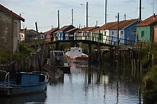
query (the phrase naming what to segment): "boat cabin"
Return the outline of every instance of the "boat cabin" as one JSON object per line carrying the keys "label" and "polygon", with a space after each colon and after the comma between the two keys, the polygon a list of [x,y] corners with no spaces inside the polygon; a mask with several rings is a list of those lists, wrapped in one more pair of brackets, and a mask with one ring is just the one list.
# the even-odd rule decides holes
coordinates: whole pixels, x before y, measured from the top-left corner
{"label": "boat cabin", "polygon": [[53,65],[60,66],[64,66],[64,62],[65,58],[64,52],[59,50],[52,50],[54,51],[50,51],[50,64]]}

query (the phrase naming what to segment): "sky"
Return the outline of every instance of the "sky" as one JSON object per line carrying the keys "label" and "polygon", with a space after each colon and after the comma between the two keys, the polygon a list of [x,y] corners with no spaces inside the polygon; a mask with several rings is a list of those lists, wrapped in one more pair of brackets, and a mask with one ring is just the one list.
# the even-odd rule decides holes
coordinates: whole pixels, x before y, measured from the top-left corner
{"label": "sky", "polygon": [[[104,18],[105,14],[104,9],[105,0],[54,0],[0,0],[0,4],[1,4],[11,10],[17,14],[21,14],[21,15],[25,20],[25,22],[21,22],[21,28],[35,29],[35,22],[37,22],[38,30],[40,32],[44,32],[49,30],[54,27],[58,27],[58,16],[57,11],[59,10],[60,23],[60,27],[65,26],[63,25],[68,25],[72,24],[72,8],[73,10],[73,25],[76,27],[82,27],[86,26],[85,19],[86,2],[88,2],[88,26],[94,26],[97,24],[101,27],[104,23]],[[117,21],[116,15],[119,13],[120,20],[124,20],[124,14],[126,14],[126,19],[134,19],[139,17],[139,0],[107,0],[107,22],[112,22]],[[157,0],[142,0],[142,20],[143,20],[149,17],[155,13],[157,14]]]}

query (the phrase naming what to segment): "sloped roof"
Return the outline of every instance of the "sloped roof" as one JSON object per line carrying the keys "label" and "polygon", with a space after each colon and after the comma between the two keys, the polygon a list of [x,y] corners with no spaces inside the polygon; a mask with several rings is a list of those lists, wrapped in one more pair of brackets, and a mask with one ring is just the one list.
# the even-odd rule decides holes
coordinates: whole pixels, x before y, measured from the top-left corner
{"label": "sloped roof", "polygon": [[75,27],[72,25],[66,25],[64,26],[60,29],[53,33],[56,33],[60,31],[64,31],[65,30],[71,26]]}
{"label": "sloped roof", "polygon": [[[140,19],[133,19],[129,20],[119,21],[119,29],[121,29],[125,28],[130,25],[138,21]],[[113,30],[118,29],[118,22],[116,22],[115,25],[114,25],[108,29]]]}
{"label": "sloped roof", "polygon": [[71,29],[65,32],[68,33],[73,33],[78,30],[80,30],[78,28],[75,28]]}
{"label": "sloped roof", "polygon": [[50,30],[45,33],[47,34],[51,34],[53,32],[57,31],[59,29],[57,28],[51,28]]}
{"label": "sloped roof", "polygon": [[25,30],[25,35],[30,36],[28,37],[35,36],[39,33],[38,32],[32,29],[29,29]]}
{"label": "sloped roof", "polygon": [[92,27],[86,27],[79,30],[76,32],[84,32],[91,31],[99,27],[94,27],[96,26]]}
{"label": "sloped roof", "polygon": [[117,25],[117,22],[109,22],[103,25],[98,29],[103,30],[109,29],[114,26]]}
{"label": "sloped roof", "polygon": [[7,8],[0,4],[0,10],[4,11],[12,15],[16,18],[23,21],[24,23],[25,19],[15,13]]}
{"label": "sloped roof", "polygon": [[99,32],[100,28],[99,25],[98,27],[90,31],[91,32],[95,33],[93,32]]}
{"label": "sloped roof", "polygon": [[136,26],[140,27],[143,26],[148,26],[155,22],[157,22],[157,15],[153,15],[151,16],[138,24]]}

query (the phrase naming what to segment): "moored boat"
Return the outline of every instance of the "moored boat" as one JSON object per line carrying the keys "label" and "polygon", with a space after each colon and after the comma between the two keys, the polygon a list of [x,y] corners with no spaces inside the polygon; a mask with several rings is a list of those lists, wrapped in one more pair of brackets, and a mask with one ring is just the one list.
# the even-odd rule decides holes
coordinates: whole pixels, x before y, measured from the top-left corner
{"label": "moored boat", "polygon": [[16,73],[14,78],[12,80],[10,77],[10,73],[3,70],[0,70],[1,76],[1,77],[4,76],[3,80],[1,80],[0,85],[0,96],[12,96],[14,95],[25,94],[39,92],[45,91],[47,88],[48,81],[49,77],[47,72],[33,71],[35,72],[20,72]]}
{"label": "moored boat", "polygon": [[64,72],[62,73],[70,73],[70,66],[66,57],[64,51],[58,50],[54,50],[50,51],[50,58],[49,62],[50,60],[50,65],[54,65],[57,69],[58,68]]}
{"label": "moored boat", "polygon": [[65,54],[68,59],[73,62],[79,62],[77,63],[82,62],[88,62],[88,55],[82,52],[82,48],[80,47],[71,47],[70,51],[66,52]]}

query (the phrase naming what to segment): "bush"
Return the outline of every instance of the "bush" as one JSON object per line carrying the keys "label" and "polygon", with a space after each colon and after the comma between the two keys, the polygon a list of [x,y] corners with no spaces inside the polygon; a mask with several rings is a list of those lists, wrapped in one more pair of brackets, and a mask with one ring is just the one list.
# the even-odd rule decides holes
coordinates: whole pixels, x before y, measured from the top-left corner
{"label": "bush", "polygon": [[156,65],[152,67],[149,72],[145,75],[143,79],[144,85],[144,94],[146,98],[150,99],[154,98],[153,99],[156,97],[157,93],[157,65]]}
{"label": "bush", "polygon": [[7,63],[11,57],[10,56],[8,52],[0,50],[0,62],[3,63]]}

